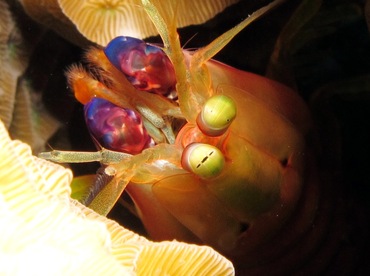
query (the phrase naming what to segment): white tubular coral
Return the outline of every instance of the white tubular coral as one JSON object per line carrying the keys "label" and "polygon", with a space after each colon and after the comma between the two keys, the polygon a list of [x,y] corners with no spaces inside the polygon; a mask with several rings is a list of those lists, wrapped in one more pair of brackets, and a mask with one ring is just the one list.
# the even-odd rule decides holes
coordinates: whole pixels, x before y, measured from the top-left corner
{"label": "white tubular coral", "polygon": [[97,214],[70,198],[70,183],[72,179],[71,171],[53,163],[32,156],[30,147],[26,144],[10,139],[2,122],[0,120],[0,275],[7,275],[145,275],[234,275],[234,269],[230,261],[226,259],[209,247],[193,245],[174,241],[156,243],[148,240],[122,227],[115,222]]}

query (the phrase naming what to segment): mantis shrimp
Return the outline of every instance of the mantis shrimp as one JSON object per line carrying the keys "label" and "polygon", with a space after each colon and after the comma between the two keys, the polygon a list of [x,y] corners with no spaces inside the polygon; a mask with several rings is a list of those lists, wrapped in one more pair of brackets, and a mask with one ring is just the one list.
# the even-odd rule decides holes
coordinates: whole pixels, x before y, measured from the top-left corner
{"label": "mantis shrimp", "polygon": [[[106,216],[124,190],[129,194],[144,225],[151,237],[155,239],[174,239],[210,245],[231,259],[241,271],[276,258],[299,238],[289,233],[295,230],[306,229],[315,210],[317,199],[317,179],[314,163],[306,141],[311,125],[310,114],[303,100],[291,88],[270,79],[233,68],[211,59],[235,36],[250,23],[283,1],[277,0],[262,8],[206,46],[195,51],[186,51],[181,48],[173,17],[176,12],[176,5],[161,7],[157,1],[142,0],[142,5],[157,28],[163,42],[163,47],[147,43],[138,39],[124,36],[115,38],[103,49],[97,48],[90,49],[86,55],[92,69],[90,73],[78,65],[69,68],[68,79],[77,100],[85,106],[85,118],[93,140],[101,150],[97,152],[70,152],[56,150],[39,154],[43,158],[58,162],[101,162],[104,170],[96,176],[83,178],[93,184],[84,200],[85,205]],[[303,216],[290,224],[291,231],[284,231],[288,223],[298,212]],[[290,254],[290,259],[295,258],[294,249]],[[306,200],[300,200],[304,192]]]}

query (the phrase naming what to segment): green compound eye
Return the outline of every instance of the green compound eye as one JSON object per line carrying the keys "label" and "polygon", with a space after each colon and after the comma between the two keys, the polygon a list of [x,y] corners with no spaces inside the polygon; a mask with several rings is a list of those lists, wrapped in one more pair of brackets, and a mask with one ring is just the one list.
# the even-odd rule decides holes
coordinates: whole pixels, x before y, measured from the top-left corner
{"label": "green compound eye", "polygon": [[201,178],[205,179],[214,177],[220,174],[224,166],[225,160],[223,155],[221,151],[217,148],[213,146],[208,144],[198,143],[192,143],[185,148],[182,157],[181,161],[183,168],[197,175]]}
{"label": "green compound eye", "polygon": [[197,118],[197,124],[200,130],[205,134],[209,136],[219,136],[226,132],[226,131],[236,116],[236,106],[234,101],[230,98],[224,95],[216,95],[207,100]]}

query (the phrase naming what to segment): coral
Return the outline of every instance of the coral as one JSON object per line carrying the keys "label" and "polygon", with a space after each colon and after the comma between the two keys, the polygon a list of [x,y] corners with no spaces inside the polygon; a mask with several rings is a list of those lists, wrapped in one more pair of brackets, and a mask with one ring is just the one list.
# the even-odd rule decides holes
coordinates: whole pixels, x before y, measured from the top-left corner
{"label": "coral", "polygon": [[0,121],[0,226],[0,274],[26,274],[49,275],[57,274],[70,275],[80,274],[93,275],[151,275],[155,274],[168,275],[175,273],[179,275],[234,275],[233,264],[209,247],[193,245],[175,241],[152,242],[124,228],[115,222],[97,214],[85,206],[70,198],[72,174],[70,170],[33,156],[28,145],[17,140],[10,139],[3,123]]}
{"label": "coral", "polygon": [[[69,40],[79,44],[83,43],[83,38],[77,34],[79,32],[86,38],[91,41],[101,45],[105,45],[113,38],[120,35],[125,35],[143,38],[159,34],[156,29],[147,16],[143,9],[138,8],[141,2],[137,0],[114,1],[110,0],[78,1],[58,0],[45,0],[38,4],[31,0],[22,0],[21,3],[27,12],[32,18],[45,25],[50,27]],[[179,2],[179,10],[184,10],[188,12],[177,14],[177,25],[180,27],[188,26],[194,24],[200,24],[208,20],[229,6],[237,2],[237,0],[226,0],[188,1],[183,0]],[[168,7],[164,0],[162,6]]]}
{"label": "coral", "polygon": [[33,45],[29,45],[24,39],[7,3],[0,0],[0,58],[1,62],[0,75],[0,118],[10,132],[12,137],[27,142],[36,153],[43,150],[46,142],[59,126],[56,120],[49,116],[47,112],[41,103],[41,99],[39,95],[29,84],[28,80],[23,77],[29,63],[29,55]]}

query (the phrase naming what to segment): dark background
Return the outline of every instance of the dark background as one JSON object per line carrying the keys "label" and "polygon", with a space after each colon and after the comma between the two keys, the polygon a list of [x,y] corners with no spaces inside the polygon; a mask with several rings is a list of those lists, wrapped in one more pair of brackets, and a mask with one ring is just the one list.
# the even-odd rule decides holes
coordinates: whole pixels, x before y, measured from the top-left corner
{"label": "dark background", "polygon": [[[321,163],[334,174],[339,175],[339,181],[331,184],[332,189],[339,190],[339,201],[344,202],[345,209],[346,233],[350,233],[349,238],[355,247],[353,251],[355,263],[353,270],[354,275],[366,274],[368,267],[365,257],[368,251],[369,233],[370,190],[369,164],[370,148],[369,120],[370,88],[370,38],[364,15],[364,1],[336,0],[324,0],[319,12],[302,30],[301,35],[304,39],[304,31],[317,32],[316,36],[302,44],[296,51],[288,53],[282,61],[286,72],[280,80],[295,88],[311,107],[316,128],[320,151]],[[43,102],[53,116],[61,122],[63,127],[48,143],[55,149],[94,150],[95,148],[86,129],[82,112],[82,107],[74,98],[68,87],[64,72],[68,66],[81,61],[84,50],[32,21],[22,11],[19,5],[12,3],[13,11],[25,38],[35,47],[25,76],[34,88],[42,94]],[[271,54],[281,30],[301,1],[291,0],[242,31],[215,59],[243,70],[249,71],[264,75],[267,73]],[[242,1],[238,4],[229,8],[209,22],[200,26],[193,26],[179,30],[181,40],[185,48],[197,48],[207,44],[220,34],[238,23],[249,14],[269,1]],[[118,204],[110,215],[127,227],[144,234],[139,221]],[[72,165],[76,175],[97,170],[98,164]],[[337,14],[337,20],[329,20],[327,14]],[[160,42],[159,38],[149,38],[150,42]]]}

